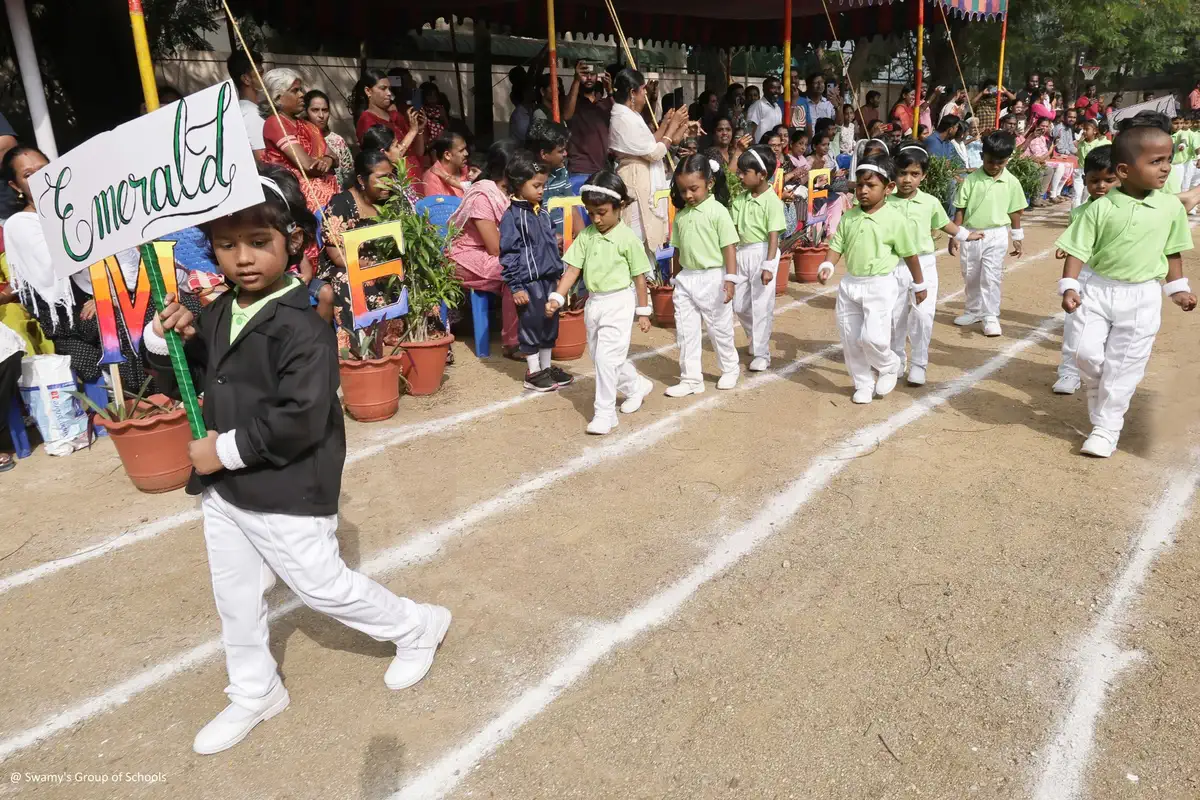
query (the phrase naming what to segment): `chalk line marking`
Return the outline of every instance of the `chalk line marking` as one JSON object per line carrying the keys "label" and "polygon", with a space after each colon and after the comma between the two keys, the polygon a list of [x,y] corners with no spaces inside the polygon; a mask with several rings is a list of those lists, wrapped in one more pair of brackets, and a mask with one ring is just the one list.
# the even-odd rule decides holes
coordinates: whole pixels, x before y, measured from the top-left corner
{"label": "chalk line marking", "polygon": [[1039,760],[1042,766],[1033,800],[1077,800],[1082,797],[1086,770],[1094,743],[1095,724],[1104,706],[1107,693],[1124,670],[1143,656],[1139,651],[1123,649],[1119,643],[1119,626],[1129,610],[1156,559],[1174,543],[1176,528],[1188,514],[1200,481],[1200,449],[1192,451],[1187,470],[1177,470],[1156,504],[1147,516],[1120,575],[1112,586],[1108,600],[1098,620],[1073,651],[1069,671],[1072,676],[1070,701],[1065,713]]}

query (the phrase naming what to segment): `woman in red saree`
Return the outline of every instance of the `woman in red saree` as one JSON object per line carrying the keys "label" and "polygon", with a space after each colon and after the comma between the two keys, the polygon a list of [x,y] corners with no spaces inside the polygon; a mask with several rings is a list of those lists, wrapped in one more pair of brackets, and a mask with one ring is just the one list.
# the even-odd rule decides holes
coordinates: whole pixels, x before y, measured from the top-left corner
{"label": "woman in red saree", "polygon": [[353,108],[356,118],[356,133],[361,146],[365,132],[375,125],[384,125],[392,130],[401,147],[410,180],[415,184],[419,183],[424,169],[423,159],[425,151],[425,117],[405,102],[398,108],[394,100],[388,76],[384,71],[376,68],[367,68],[355,88]]}
{"label": "woman in red saree", "polygon": [[302,116],[304,109],[304,91],[299,74],[288,68],[278,68],[265,73],[264,83],[280,115],[270,115],[265,121],[263,131],[265,147],[262,157],[263,163],[280,165],[292,171],[296,176],[310,212],[318,213],[339,190],[334,173],[335,161],[328,151],[324,136],[318,128]]}

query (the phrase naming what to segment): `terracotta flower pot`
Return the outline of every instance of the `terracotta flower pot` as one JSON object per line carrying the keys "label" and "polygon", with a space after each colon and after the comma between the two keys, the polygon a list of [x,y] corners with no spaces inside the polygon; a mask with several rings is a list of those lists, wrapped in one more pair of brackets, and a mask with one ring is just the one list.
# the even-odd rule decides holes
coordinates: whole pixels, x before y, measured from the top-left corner
{"label": "terracotta flower pot", "polygon": [[787,287],[789,282],[789,273],[792,267],[792,254],[789,252],[780,255],[775,284],[775,293],[777,297],[786,294]]}
{"label": "terracotta flower pot", "polygon": [[[114,422],[97,415],[94,423],[108,432],[128,476],[136,488],[145,493],[163,493],[183,487],[188,481],[192,471],[188,450],[191,434],[185,411],[181,408],[141,418]],[[143,402],[143,409],[155,404],[169,405],[172,401],[164,395],[153,395]]]}
{"label": "terracotta flower pot", "polygon": [[818,281],[818,272],[820,264],[827,259],[828,247],[823,246],[814,248],[802,247],[795,248],[792,254],[796,280],[800,282],[809,283]]}
{"label": "terracotta flower pot", "polygon": [[354,419],[361,422],[371,422],[389,419],[398,411],[400,365],[398,356],[371,360],[339,360],[339,368],[344,405],[347,412]]}
{"label": "terracotta flower pot", "polygon": [[586,329],[583,309],[565,311],[560,314],[558,335],[552,351],[552,358],[561,361],[571,361],[581,358],[586,347]]}
{"label": "terracotta flower pot", "polygon": [[669,285],[649,286],[654,314],[655,323],[661,328],[675,328],[673,297],[673,288]]}
{"label": "terracotta flower pot", "polygon": [[408,392],[415,396],[429,395],[437,391],[440,387],[445,370],[447,354],[455,338],[451,333],[439,338],[421,342],[405,342],[401,345],[407,354],[412,366],[408,379]]}

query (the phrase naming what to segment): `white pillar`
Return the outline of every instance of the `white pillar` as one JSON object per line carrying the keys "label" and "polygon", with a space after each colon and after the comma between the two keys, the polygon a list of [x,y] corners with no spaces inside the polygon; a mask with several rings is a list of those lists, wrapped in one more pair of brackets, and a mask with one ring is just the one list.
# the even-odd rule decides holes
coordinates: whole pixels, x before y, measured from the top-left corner
{"label": "white pillar", "polygon": [[52,160],[58,157],[50,116],[30,29],[24,0],[4,0],[32,122],[38,147]]}

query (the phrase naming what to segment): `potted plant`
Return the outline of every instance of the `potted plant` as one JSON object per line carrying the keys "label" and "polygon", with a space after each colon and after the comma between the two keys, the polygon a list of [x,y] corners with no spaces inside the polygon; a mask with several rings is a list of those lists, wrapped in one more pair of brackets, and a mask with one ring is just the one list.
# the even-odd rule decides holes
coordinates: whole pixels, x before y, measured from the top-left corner
{"label": "potted plant", "polygon": [[1019,155],[1011,158],[1006,167],[1018,180],[1025,194],[1028,203],[1041,194],[1041,179],[1044,166],[1028,156]]}
{"label": "potted plant", "polygon": [[809,283],[818,281],[819,265],[827,259],[828,245],[826,230],[826,225],[823,221],[807,225],[802,228],[791,249],[796,281]]}
{"label": "potted plant", "polygon": [[587,336],[583,308],[586,298],[581,298],[578,292],[579,280],[568,293],[567,304],[560,313],[558,335],[552,353],[552,358],[561,361],[572,361],[581,358],[586,347]]}
{"label": "potted plant", "polygon": [[403,354],[397,343],[384,355],[386,320],[352,332],[348,344],[339,351],[339,372],[345,409],[352,418],[360,422],[371,422],[389,419],[397,412],[399,404],[400,382],[404,374]]}
{"label": "potted plant", "polygon": [[81,392],[72,392],[73,396],[94,414],[94,423],[108,432],[126,473],[136,488],[145,493],[162,493],[183,487],[189,480],[192,469],[188,448],[191,436],[186,414],[180,404],[161,394],[145,396],[152,379],[146,378],[137,395],[124,398],[118,403],[115,398],[102,408]]}

